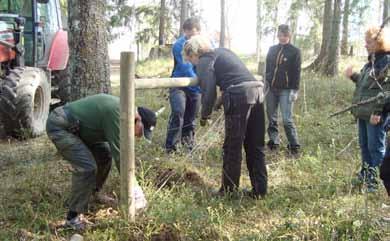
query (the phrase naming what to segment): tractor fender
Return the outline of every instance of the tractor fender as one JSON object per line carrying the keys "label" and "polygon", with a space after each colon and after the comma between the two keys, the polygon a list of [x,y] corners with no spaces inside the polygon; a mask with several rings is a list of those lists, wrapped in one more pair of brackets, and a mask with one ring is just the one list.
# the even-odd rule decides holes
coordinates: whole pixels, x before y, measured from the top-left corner
{"label": "tractor fender", "polygon": [[48,63],[48,68],[51,70],[63,70],[66,68],[69,57],[68,35],[67,31],[61,30],[59,30],[55,35],[53,39],[50,51]]}

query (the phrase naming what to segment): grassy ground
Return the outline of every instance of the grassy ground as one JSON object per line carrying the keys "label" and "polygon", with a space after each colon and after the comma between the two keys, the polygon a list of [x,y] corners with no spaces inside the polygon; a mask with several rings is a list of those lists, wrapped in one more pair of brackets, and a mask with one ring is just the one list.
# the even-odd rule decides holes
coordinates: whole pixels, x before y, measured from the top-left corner
{"label": "grassy ground", "polygon": [[[210,189],[218,187],[221,173],[221,132],[223,123],[219,121],[220,113],[214,114],[215,124],[198,130],[197,135],[199,145],[193,154],[166,155],[161,147],[164,141],[169,107],[166,90],[137,91],[137,104],[157,109],[162,106],[168,107],[160,119],[154,135],[154,143],[150,144],[138,139],[136,150],[138,179],[145,191],[150,207],[138,217],[136,224],[129,224],[114,211],[107,211],[106,207],[95,207],[90,216],[96,225],[83,233],[85,240],[363,240],[390,240],[390,224],[383,222],[381,218],[386,215],[390,216],[390,211],[381,208],[381,204],[389,201],[382,186],[377,193],[369,194],[352,186],[351,182],[360,165],[359,152],[353,118],[348,114],[328,120],[328,115],[348,105],[354,85],[342,77],[326,78],[310,73],[304,73],[295,117],[300,139],[303,145],[303,155],[297,159],[290,159],[283,148],[279,155],[267,153],[269,180],[269,193],[265,199],[256,201],[241,196],[219,199],[210,196]],[[70,188],[70,166],[59,156],[46,136],[22,142],[7,140],[0,143],[0,240],[68,240],[75,231],[54,229],[54,224],[63,218],[66,211],[64,204]],[[169,76],[171,61],[142,62],[137,71],[140,76]],[[119,194],[119,182],[118,173],[114,167],[105,189],[107,193]],[[244,162],[243,162],[241,187],[251,187]],[[116,71],[113,75],[114,94],[119,94]],[[248,64],[254,70],[257,66],[248,59]],[[362,63],[353,62],[357,67]]]}

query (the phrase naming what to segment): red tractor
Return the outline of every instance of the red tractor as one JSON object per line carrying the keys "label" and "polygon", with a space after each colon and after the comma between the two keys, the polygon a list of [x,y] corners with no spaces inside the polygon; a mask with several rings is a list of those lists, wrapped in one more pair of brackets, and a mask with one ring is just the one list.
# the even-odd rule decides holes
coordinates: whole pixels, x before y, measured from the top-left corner
{"label": "red tractor", "polygon": [[63,30],[60,4],[58,0],[0,0],[0,121],[3,125],[4,131],[8,136],[21,137],[28,135],[36,136],[42,134],[45,130],[45,126],[50,107],[54,99],[61,100],[68,86],[61,79],[68,62],[69,52],[67,37],[67,32]]}

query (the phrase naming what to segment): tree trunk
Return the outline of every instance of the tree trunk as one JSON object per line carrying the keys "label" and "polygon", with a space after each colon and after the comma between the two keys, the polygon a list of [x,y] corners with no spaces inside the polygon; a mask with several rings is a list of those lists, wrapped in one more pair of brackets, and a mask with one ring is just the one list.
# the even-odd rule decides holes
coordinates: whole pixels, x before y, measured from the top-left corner
{"label": "tree trunk", "polygon": [[343,27],[341,45],[341,55],[345,56],[348,55],[348,40],[349,24],[350,6],[350,0],[345,0],[344,4],[343,23]]}
{"label": "tree trunk", "polygon": [[301,6],[300,0],[294,0],[296,1],[292,1],[289,11],[289,20],[290,26],[292,33],[291,39],[291,43],[295,43],[297,39],[298,25],[298,19],[299,13]]}
{"label": "tree trunk", "polygon": [[184,22],[188,17],[188,5],[187,0],[181,0],[181,6],[180,21],[180,25],[179,29],[181,34],[183,34],[183,30],[182,25],[183,27]]}
{"label": "tree trunk", "polygon": [[326,63],[323,67],[324,67],[322,73],[329,76],[333,76],[337,75],[338,71],[339,54],[340,38],[340,34],[341,12],[341,0],[335,0],[334,5],[334,11],[332,25],[332,32],[330,40],[331,45],[330,43],[328,50],[328,57]]}
{"label": "tree trunk", "polygon": [[390,0],[384,0],[383,11],[383,21],[390,16]]}
{"label": "tree trunk", "polygon": [[108,38],[107,25],[105,16],[106,4],[106,0],[68,0],[68,13],[69,35],[70,56],[68,70],[68,75],[71,81],[71,95],[70,100],[76,100],[83,97],[99,93],[111,93],[109,60],[108,53]]}
{"label": "tree trunk", "polygon": [[221,0],[221,17],[220,22],[221,20],[220,31],[220,40],[219,47],[225,47],[225,41],[226,21],[225,23],[226,17],[225,18],[226,11],[225,0]]}
{"label": "tree trunk", "polygon": [[325,0],[324,12],[323,16],[323,20],[322,37],[320,53],[319,54],[312,64],[311,64],[306,68],[308,69],[316,72],[320,71],[321,67],[325,62],[327,57],[327,53],[330,40],[331,31],[332,25],[332,17],[333,15],[332,10],[333,0]]}
{"label": "tree trunk", "polygon": [[262,0],[257,0],[257,17],[256,34],[257,39],[256,44],[256,52],[257,62],[259,62],[261,57],[261,48],[262,30]]}
{"label": "tree trunk", "polygon": [[166,13],[165,15],[166,9],[166,2],[165,0],[161,0],[160,4],[160,8],[159,25],[159,46],[161,46],[165,45],[165,21]]}
{"label": "tree trunk", "polygon": [[278,15],[279,7],[278,9],[279,4],[279,0],[278,0],[276,1],[275,2],[275,6],[273,18],[274,32],[273,38],[273,42],[276,42],[277,33],[278,23]]}

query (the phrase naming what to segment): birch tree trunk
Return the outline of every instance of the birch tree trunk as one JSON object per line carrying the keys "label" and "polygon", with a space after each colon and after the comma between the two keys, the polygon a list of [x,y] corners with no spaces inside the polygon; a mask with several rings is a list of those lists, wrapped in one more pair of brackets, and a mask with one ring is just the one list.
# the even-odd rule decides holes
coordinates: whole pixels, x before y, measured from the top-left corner
{"label": "birch tree trunk", "polygon": [[183,29],[182,29],[184,22],[188,17],[188,4],[187,0],[181,0],[181,5],[180,22],[179,31],[182,35],[183,33]]}
{"label": "birch tree trunk", "polygon": [[220,22],[221,20],[220,31],[220,40],[219,47],[225,47],[225,43],[226,27],[226,16],[225,18],[226,11],[225,0],[221,0],[221,17]]}
{"label": "birch tree trunk", "polygon": [[350,0],[345,0],[344,4],[343,23],[343,27],[341,45],[341,55],[345,56],[348,55],[348,40],[349,24],[350,6]]}
{"label": "birch tree trunk", "polygon": [[68,75],[71,82],[71,92],[70,100],[76,100],[91,95],[99,93],[111,93],[110,75],[108,51],[108,38],[107,25],[105,16],[106,4],[106,0],[68,0],[68,14],[69,36],[70,56],[68,70]]}
{"label": "birch tree trunk", "polygon": [[332,23],[332,32],[330,40],[331,45],[330,43],[328,50],[328,57],[326,63],[323,67],[323,74],[330,76],[335,76],[338,72],[339,53],[340,39],[340,34],[341,12],[341,0],[335,0],[334,5],[334,11]]}
{"label": "birch tree trunk", "polygon": [[258,75],[264,75],[265,71],[265,62],[261,60],[261,49],[262,31],[262,7],[263,1],[261,0],[257,0],[257,16],[256,35],[256,54],[258,66],[257,67],[257,71]]}
{"label": "birch tree trunk", "polygon": [[256,52],[257,62],[261,61],[260,60],[261,54],[261,48],[262,30],[262,0],[257,0],[257,16],[256,35]]}
{"label": "birch tree trunk", "polygon": [[333,14],[332,9],[333,1],[335,0],[325,0],[324,12],[323,17],[322,37],[320,53],[319,54],[312,64],[311,64],[306,68],[316,72],[320,71],[322,66],[323,66],[326,61],[328,48],[329,46],[330,38],[332,30],[332,20]]}
{"label": "birch tree trunk", "polygon": [[159,25],[159,46],[161,46],[165,45],[165,21],[166,13],[165,15],[166,9],[166,0],[161,0],[160,3],[160,8]]}

